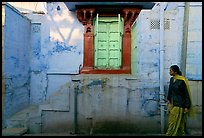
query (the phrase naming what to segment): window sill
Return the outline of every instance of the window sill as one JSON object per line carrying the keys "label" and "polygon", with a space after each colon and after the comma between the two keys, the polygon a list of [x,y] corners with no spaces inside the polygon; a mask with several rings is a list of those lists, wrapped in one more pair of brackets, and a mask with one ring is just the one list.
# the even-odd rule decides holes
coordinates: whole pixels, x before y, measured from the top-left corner
{"label": "window sill", "polygon": [[131,74],[131,69],[128,67],[117,70],[107,70],[99,69],[95,69],[91,67],[84,67],[80,70],[80,74]]}

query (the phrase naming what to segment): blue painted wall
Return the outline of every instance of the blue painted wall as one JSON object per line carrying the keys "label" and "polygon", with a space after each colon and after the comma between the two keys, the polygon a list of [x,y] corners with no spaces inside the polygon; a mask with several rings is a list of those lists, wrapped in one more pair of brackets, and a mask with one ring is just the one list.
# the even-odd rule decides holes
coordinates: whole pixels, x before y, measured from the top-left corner
{"label": "blue painted wall", "polygon": [[16,10],[11,6],[7,3],[5,6],[5,15],[4,38],[4,58],[4,70],[3,74],[5,79],[5,98],[4,117],[6,118],[10,117],[13,113],[15,113],[28,106],[29,104],[30,80],[30,76],[29,72],[30,68],[30,36],[31,32],[30,28],[31,26],[31,22],[29,19],[22,15]]}
{"label": "blue painted wall", "polygon": [[[60,131],[66,126],[73,130],[74,112],[74,86],[72,81],[73,77],[79,77],[80,83],[80,92],[78,95],[78,110],[80,122],[80,126],[85,129],[92,127],[90,122],[99,124],[99,129],[105,121],[119,121],[124,121],[130,123],[134,122],[136,126],[147,131],[152,130],[159,131],[160,127],[159,98],[159,70],[160,66],[159,59],[159,29],[155,29],[151,30],[151,20],[159,20],[159,11],[145,11],[141,12],[135,24],[137,28],[134,35],[137,36],[135,53],[135,61],[137,74],[136,72],[134,76],[130,75],[110,75],[106,76],[102,75],[75,75],[79,73],[79,68],[83,63],[83,26],[78,20],[75,12],[69,11],[63,2],[52,2],[47,4],[47,9],[46,14],[27,14],[26,16],[32,20],[31,28],[29,33],[31,34],[30,49],[26,49],[25,45],[21,45],[22,53],[29,57],[21,64],[22,59],[18,52],[17,46],[11,50],[4,51],[6,55],[5,62],[5,73],[10,74],[11,80],[15,77],[25,82],[25,76],[30,80],[30,87],[26,87],[15,82],[9,85],[9,77],[7,77],[7,92],[12,93],[15,97],[11,95],[4,97],[8,100],[6,106],[7,114],[15,113],[9,108],[14,108],[13,103],[17,101],[18,96],[25,97],[30,97],[30,104],[35,104],[39,105],[39,113],[45,114],[39,116],[41,123],[35,123],[38,128],[44,132]],[[171,64],[181,64],[180,52],[182,30],[182,23],[179,18],[183,17],[182,11],[172,10],[174,11],[166,11],[166,17],[170,22],[170,29],[165,29],[165,59],[164,74],[165,86],[168,86],[169,79],[170,77],[168,73]],[[18,84],[25,91],[30,89],[30,93],[26,91],[23,96],[19,95],[14,95],[19,91],[14,91],[14,84]],[[26,68],[23,73],[19,65],[25,65]],[[4,43],[11,43],[12,38],[7,37],[8,40]],[[22,44],[26,39],[19,39]],[[14,69],[21,71],[12,72]],[[44,102],[48,102],[48,105],[44,105]],[[9,31],[9,35],[13,33],[12,31]],[[29,74],[29,64],[30,66],[30,77]],[[63,110],[66,116],[62,115]],[[176,39],[171,37],[176,35]],[[23,77],[19,77],[19,72]],[[56,118],[56,123],[52,121]],[[109,122],[104,127],[109,126]],[[64,120],[68,121],[65,125]],[[26,103],[26,100],[20,101]],[[51,125],[54,129],[50,129]],[[20,31],[15,28],[15,31]],[[22,74],[27,72],[27,75]]]}
{"label": "blue painted wall", "polygon": [[[49,82],[55,82],[53,81],[58,80],[59,74],[64,74],[64,80],[70,77],[66,75],[79,74],[79,68],[83,63],[83,27],[76,17],[76,14],[73,12],[69,12],[69,11],[63,2],[54,2],[47,4],[47,9],[46,14],[31,14],[25,15],[32,20],[32,28],[31,35],[32,39],[31,48],[32,53],[31,56],[31,89],[30,93],[31,97],[30,104],[37,104],[46,100],[53,91],[49,87],[54,85]],[[63,85],[64,82],[59,81],[58,83]],[[54,76],[56,77],[50,77],[50,75]],[[58,5],[60,8],[59,10]],[[63,76],[61,75],[60,78]]]}

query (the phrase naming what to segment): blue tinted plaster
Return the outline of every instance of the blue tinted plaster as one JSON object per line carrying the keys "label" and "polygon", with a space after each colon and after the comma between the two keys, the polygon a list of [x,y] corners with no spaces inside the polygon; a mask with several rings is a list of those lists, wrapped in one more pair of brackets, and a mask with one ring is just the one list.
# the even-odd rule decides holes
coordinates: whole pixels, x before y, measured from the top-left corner
{"label": "blue tinted plaster", "polygon": [[[50,56],[54,54],[56,52],[60,53],[65,51],[72,52],[76,52],[77,46],[68,46],[64,43],[63,42],[55,41],[54,43],[55,47],[51,50],[48,51],[48,56]],[[82,52],[78,53],[81,54],[81,53]]]}
{"label": "blue tinted plaster", "polygon": [[15,67],[18,67],[19,65],[19,59],[13,56],[10,57],[10,58],[13,62],[14,60]]}

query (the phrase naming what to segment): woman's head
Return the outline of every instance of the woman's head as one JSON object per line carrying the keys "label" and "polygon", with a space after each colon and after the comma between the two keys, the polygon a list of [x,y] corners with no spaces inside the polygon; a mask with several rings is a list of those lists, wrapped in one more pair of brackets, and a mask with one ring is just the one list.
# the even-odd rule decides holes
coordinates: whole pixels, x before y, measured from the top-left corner
{"label": "woman's head", "polygon": [[170,68],[169,74],[172,76],[177,75],[175,74],[181,75],[182,75],[182,74],[178,66],[176,65],[172,65]]}

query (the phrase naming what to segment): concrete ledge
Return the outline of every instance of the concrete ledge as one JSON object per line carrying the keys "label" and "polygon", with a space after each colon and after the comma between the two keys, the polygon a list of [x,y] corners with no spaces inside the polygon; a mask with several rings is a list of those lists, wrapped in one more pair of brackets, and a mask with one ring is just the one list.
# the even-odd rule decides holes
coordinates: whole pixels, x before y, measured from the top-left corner
{"label": "concrete ledge", "polygon": [[28,129],[26,128],[4,128],[6,129],[2,129],[2,136],[21,136],[26,133]]}

